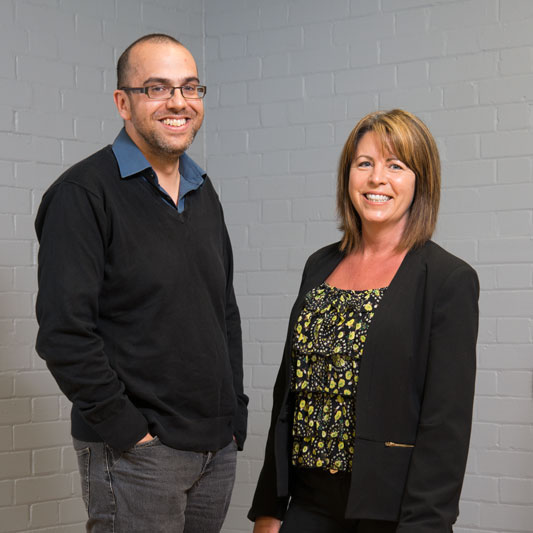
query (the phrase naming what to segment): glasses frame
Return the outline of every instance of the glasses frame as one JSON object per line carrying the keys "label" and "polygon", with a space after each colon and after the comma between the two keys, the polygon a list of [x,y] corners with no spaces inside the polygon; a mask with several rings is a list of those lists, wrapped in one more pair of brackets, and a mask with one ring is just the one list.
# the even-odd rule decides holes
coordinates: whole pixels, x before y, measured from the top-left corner
{"label": "glasses frame", "polygon": [[[176,89],[179,89],[181,94],[184,99],[189,100],[203,100],[205,96],[208,88],[204,85],[196,85],[195,88],[198,89],[199,88],[204,90],[202,96],[194,97],[184,95],[183,88],[190,85],[180,86],[171,86],[163,84],[157,84],[153,85],[144,87],[121,87],[120,90],[127,92],[144,93],[149,99],[154,100],[164,101],[172,99],[174,96]],[[149,90],[155,87],[166,87],[170,89],[170,93],[169,96],[164,98],[152,97],[149,94]]]}

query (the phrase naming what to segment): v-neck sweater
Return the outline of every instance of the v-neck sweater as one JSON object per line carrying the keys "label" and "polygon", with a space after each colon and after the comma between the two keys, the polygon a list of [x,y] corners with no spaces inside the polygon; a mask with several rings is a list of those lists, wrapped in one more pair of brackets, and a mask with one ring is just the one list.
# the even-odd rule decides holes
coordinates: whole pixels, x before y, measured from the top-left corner
{"label": "v-neck sweater", "polygon": [[145,179],[122,179],[110,145],[64,172],[44,195],[36,220],[36,230],[40,242],[37,311],[39,330],[36,347],[63,391],[72,402],[72,435],[80,440],[105,442],[119,450],[129,449],[148,432],[158,436],[164,444],[180,450],[207,451],[222,449],[235,435],[240,448],[245,440],[247,398],[243,392],[240,318],[233,290],[233,264],[231,247],[219,199],[208,177],[202,186],[188,194],[185,210],[181,213],[163,203],[150,169],[146,170]]}

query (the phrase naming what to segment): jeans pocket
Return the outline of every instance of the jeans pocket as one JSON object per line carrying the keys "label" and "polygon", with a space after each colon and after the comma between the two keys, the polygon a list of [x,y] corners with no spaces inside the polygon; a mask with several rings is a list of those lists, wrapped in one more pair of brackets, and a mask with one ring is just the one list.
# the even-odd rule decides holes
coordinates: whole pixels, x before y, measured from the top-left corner
{"label": "jeans pocket", "polygon": [[132,450],[136,450],[146,448],[160,444],[159,436],[155,436],[154,438],[148,441],[141,443],[137,443],[132,449]]}
{"label": "jeans pocket", "polygon": [[83,448],[76,451],[81,482],[82,493],[82,497],[87,513],[89,508],[90,480],[89,482],[90,476],[89,472],[90,470],[90,450],[87,446],[87,448]]}
{"label": "jeans pocket", "polygon": [[116,468],[120,468],[117,463],[125,461],[128,463],[136,463],[144,457],[148,457],[150,448],[156,450],[156,447],[163,444],[156,435],[152,440],[145,442],[136,444],[127,450],[123,451],[118,450],[105,443],[105,450],[107,462],[110,471],[114,471]]}

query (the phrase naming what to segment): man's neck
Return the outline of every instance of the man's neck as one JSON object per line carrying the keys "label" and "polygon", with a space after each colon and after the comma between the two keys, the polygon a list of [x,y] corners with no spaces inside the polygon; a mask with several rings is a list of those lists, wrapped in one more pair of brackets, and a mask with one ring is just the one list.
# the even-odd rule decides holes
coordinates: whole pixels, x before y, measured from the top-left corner
{"label": "man's neck", "polygon": [[176,164],[156,167],[151,163],[152,167],[156,174],[160,185],[167,193],[177,206],[178,202],[180,182],[179,163],[179,159],[174,163]]}

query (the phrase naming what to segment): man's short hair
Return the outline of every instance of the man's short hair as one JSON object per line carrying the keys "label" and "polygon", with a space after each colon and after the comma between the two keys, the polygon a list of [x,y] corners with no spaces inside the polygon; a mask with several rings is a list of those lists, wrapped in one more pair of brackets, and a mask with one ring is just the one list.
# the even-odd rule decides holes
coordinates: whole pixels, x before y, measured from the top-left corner
{"label": "man's short hair", "polygon": [[182,46],[184,45],[180,41],[169,35],[160,33],[153,33],[141,37],[128,46],[120,56],[117,63],[117,88],[119,89],[127,84],[127,80],[129,73],[129,56],[131,51],[136,45],[144,42],[165,43],[171,43]]}
{"label": "man's short hair", "polygon": [[383,148],[391,152],[415,174],[415,191],[408,218],[398,249],[403,250],[419,247],[431,237],[435,229],[440,199],[440,184],[441,180],[440,161],[437,145],[427,126],[417,117],[406,111],[399,109],[388,111],[377,111],[369,114],[362,118],[349,135],[342,151],[339,163],[337,183],[337,209],[340,220],[339,228],[343,233],[341,249],[348,253],[359,248],[361,241],[361,219],[353,205],[349,193],[349,183],[350,171],[359,142],[365,133],[374,131]]}

